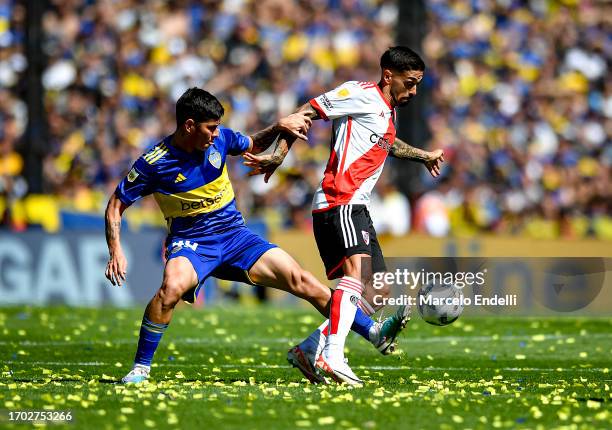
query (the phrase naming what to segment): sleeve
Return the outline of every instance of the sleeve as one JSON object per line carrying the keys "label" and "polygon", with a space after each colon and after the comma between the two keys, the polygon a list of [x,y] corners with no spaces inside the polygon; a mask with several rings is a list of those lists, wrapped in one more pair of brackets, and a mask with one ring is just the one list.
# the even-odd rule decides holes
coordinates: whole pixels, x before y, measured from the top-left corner
{"label": "sleeve", "polygon": [[245,152],[249,147],[250,143],[250,139],[246,136],[240,133],[227,128],[222,127],[220,131],[223,135],[223,139],[225,143],[227,149],[227,153],[231,155],[239,155]]}
{"label": "sleeve", "polygon": [[115,195],[125,204],[129,206],[141,198],[153,192],[153,179],[155,176],[153,170],[153,166],[147,163],[142,156],[133,164],[131,169],[118,185],[115,191]]}
{"label": "sleeve", "polygon": [[371,110],[370,105],[369,96],[364,87],[358,81],[349,81],[330,91],[310,100],[311,105],[324,120],[332,120],[344,116],[368,113]]}

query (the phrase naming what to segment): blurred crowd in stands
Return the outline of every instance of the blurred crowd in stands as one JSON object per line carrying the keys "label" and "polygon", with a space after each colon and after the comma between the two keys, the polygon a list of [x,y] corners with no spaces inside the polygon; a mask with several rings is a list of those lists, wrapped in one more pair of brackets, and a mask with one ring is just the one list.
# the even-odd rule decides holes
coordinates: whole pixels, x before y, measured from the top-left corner
{"label": "blurred crowd in stands", "polygon": [[[27,64],[24,54],[25,9],[18,1],[0,0],[0,212],[3,224],[18,230],[36,223],[51,231],[61,227],[61,213],[82,213],[101,217],[106,199],[138,155],[175,129],[174,102],[187,87],[200,86],[217,95],[227,109],[223,124],[246,133],[259,130],[313,97],[346,80],[378,81],[380,54],[394,43],[399,17],[396,0],[97,0],[50,0],[43,21],[47,67],[42,77],[48,126],[47,149],[43,171],[46,194],[28,196],[20,144],[28,120],[20,82]],[[400,235],[415,231],[437,236],[491,233],[526,235],[536,238],[589,237],[612,239],[611,167],[612,163],[612,82],[608,69],[612,51],[611,8],[605,1],[427,0],[428,32],[421,47],[413,47],[423,54],[427,68],[420,95],[428,94],[426,115],[432,138],[427,142],[411,142],[416,146],[445,149],[446,161],[441,179],[432,180],[422,166],[408,162],[390,164],[377,187],[371,211],[379,232]],[[249,178],[240,158],[231,159],[231,175],[240,207],[247,218],[263,220],[270,229],[310,229],[310,202],[329,155],[330,124],[316,120],[307,143],[299,142],[268,185],[260,177]],[[125,212],[131,225],[163,225],[152,198]],[[393,172],[397,167],[419,169],[423,186],[408,197],[398,191]]]}

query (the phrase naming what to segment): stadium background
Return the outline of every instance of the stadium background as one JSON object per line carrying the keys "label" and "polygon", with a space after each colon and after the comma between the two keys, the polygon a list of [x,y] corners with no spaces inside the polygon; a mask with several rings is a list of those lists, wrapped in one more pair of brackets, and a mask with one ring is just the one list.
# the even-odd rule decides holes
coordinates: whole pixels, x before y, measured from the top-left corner
{"label": "stadium background", "polygon": [[[159,283],[164,222],[152,198],[126,211],[123,242],[129,253],[129,287],[123,291],[109,287],[102,276],[106,257],[103,214],[107,198],[142,150],[174,130],[174,102],[185,89],[196,84],[217,95],[226,108],[225,125],[248,133],[260,129],[310,98],[346,80],[379,80],[379,55],[388,47],[398,43],[410,46],[423,55],[428,68],[418,97],[399,113],[398,135],[417,147],[445,149],[446,158],[441,179],[433,180],[420,165],[390,159],[375,192],[372,213],[387,256],[612,256],[612,206],[610,177],[612,161],[612,83],[608,69],[612,47],[610,35],[610,5],[603,1],[452,1],[318,0],[98,1],[84,0],[0,1],[0,303],[128,304],[148,299]],[[310,201],[328,157],[329,124],[315,121],[308,143],[299,143],[269,185],[248,177],[239,157],[231,160],[230,169],[238,204],[250,225],[291,253],[322,280],[324,276],[311,233]],[[211,281],[206,286],[206,302],[232,297],[247,302],[254,300],[250,288]],[[295,300],[273,293],[272,298],[283,303]],[[612,309],[608,300],[595,311]]]}

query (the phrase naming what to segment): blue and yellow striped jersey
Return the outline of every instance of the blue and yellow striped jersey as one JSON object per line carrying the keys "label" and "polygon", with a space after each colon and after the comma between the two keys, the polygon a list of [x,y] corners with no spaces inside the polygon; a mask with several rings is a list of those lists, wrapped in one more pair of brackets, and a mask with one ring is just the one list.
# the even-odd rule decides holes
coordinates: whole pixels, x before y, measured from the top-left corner
{"label": "blue and yellow striped jersey", "polygon": [[248,149],[249,143],[248,137],[224,127],[219,126],[219,135],[205,152],[197,151],[188,153],[170,144],[172,136],[167,137],[137,159],[129,173],[117,186],[115,193],[124,204],[129,205],[146,195],[153,194],[167,221],[170,236],[185,238],[196,238],[226,231],[230,228],[244,224],[243,217],[236,207],[234,193],[227,171],[226,160],[227,155],[239,155]]}

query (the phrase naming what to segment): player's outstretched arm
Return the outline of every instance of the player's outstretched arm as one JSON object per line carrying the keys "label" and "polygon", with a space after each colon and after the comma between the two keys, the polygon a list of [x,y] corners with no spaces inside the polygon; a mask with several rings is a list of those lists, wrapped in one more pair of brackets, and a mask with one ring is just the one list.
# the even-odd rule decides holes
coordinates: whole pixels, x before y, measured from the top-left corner
{"label": "player's outstretched arm", "polygon": [[121,219],[123,213],[127,207],[114,193],[108,202],[105,214],[105,229],[106,239],[109,251],[109,260],[106,267],[105,276],[114,285],[120,285],[126,280],[127,261],[125,257],[121,246],[120,239]]}
{"label": "player's outstretched arm", "polygon": [[312,123],[312,121],[307,114],[301,112],[297,112],[280,119],[277,123],[251,135],[251,144],[246,152],[253,154],[258,154],[266,150],[283,134],[290,136],[295,139],[299,138],[307,140],[306,134]]}
{"label": "player's outstretched arm", "polygon": [[440,149],[429,152],[412,146],[408,144],[400,139],[396,138],[390,150],[391,155],[397,158],[413,160],[423,163],[434,178],[440,175],[440,165],[444,160],[444,155],[443,150]]}
{"label": "player's outstretched arm", "polygon": [[[255,156],[256,152],[244,153],[245,160],[244,165],[253,168],[248,174],[250,176],[264,174],[264,181],[267,183],[269,179],[277,168],[281,165],[292,146],[298,137],[307,140],[307,138],[284,132],[279,135],[274,149],[271,154]],[[320,119],[319,115],[308,102],[298,109],[294,115],[299,114],[308,121],[308,128],[312,124],[312,120]]]}

